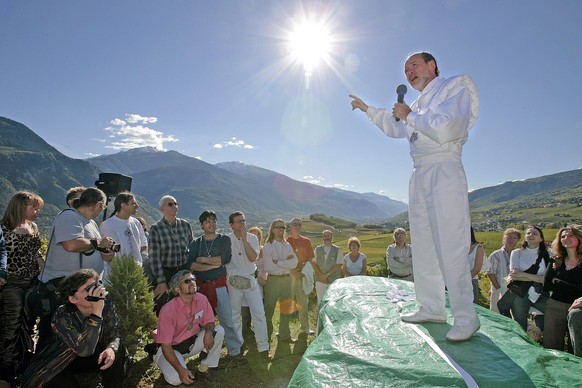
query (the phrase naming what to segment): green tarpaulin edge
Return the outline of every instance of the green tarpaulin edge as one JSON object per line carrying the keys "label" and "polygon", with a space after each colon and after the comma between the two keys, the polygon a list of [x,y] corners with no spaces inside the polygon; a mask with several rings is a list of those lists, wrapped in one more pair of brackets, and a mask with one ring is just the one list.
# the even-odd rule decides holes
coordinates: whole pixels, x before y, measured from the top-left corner
{"label": "green tarpaulin edge", "polygon": [[[415,308],[413,283],[377,277],[357,276],[335,281],[329,288],[320,306],[318,336],[307,349],[290,382],[289,387],[457,387],[471,386],[473,380],[478,387],[582,387],[582,359],[567,353],[544,349],[528,337],[515,321],[476,305],[482,327],[472,339],[459,343],[450,343],[444,338],[452,323],[450,308],[447,324],[429,324],[411,325],[400,321],[400,311],[411,311]],[[465,380],[458,370],[465,371],[469,377]],[[456,363],[459,370],[452,367]]]}

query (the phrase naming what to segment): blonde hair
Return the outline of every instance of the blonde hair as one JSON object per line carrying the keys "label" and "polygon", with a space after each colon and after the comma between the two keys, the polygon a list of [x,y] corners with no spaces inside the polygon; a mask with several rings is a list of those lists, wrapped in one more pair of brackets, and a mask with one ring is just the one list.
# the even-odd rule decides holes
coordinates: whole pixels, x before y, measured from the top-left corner
{"label": "blonde hair", "polygon": [[358,249],[362,248],[361,247],[361,244],[359,239],[357,237],[353,236],[348,239],[348,245],[347,243],[348,249],[352,243],[356,243],[358,245]]}

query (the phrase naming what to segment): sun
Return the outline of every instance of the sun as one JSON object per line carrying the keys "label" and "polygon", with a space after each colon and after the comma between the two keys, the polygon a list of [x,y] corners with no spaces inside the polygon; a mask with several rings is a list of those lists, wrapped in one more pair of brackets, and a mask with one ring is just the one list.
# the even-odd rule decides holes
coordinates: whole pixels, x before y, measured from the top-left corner
{"label": "sun", "polygon": [[306,21],[302,24],[295,26],[294,30],[289,33],[288,42],[288,46],[290,54],[294,60],[302,64],[304,71],[306,77],[310,77],[320,63],[328,61],[331,42],[329,30],[322,22],[312,22]]}

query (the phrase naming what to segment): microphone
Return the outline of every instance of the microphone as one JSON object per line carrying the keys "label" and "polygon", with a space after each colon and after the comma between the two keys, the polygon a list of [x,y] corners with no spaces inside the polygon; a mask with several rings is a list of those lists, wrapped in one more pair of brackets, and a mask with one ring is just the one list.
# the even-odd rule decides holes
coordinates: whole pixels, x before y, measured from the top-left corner
{"label": "microphone", "polygon": [[[404,96],[407,92],[407,88],[406,85],[402,84],[401,84],[397,87],[396,92],[398,96],[397,99],[398,104],[399,103],[403,103],[404,101]],[[397,122],[401,120],[398,117],[397,116],[395,119]]]}

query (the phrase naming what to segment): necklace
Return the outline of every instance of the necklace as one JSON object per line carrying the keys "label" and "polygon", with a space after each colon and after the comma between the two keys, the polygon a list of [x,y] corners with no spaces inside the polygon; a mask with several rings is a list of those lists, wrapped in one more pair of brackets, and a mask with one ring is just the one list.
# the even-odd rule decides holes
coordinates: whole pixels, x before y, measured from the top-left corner
{"label": "necklace", "polygon": [[207,244],[207,239],[206,241],[203,237],[202,239],[204,242],[205,247],[207,255],[207,257],[211,257],[211,253],[213,245],[216,239],[216,236],[212,241],[209,248]]}
{"label": "necklace", "polygon": [[[239,256],[242,255],[242,250],[243,250],[240,245],[239,242],[242,244],[242,243],[241,239],[237,237],[237,238],[234,242],[236,247],[238,250],[238,254]],[[235,236],[236,238],[236,235]]]}
{"label": "necklace", "polygon": [[294,251],[297,253],[299,252],[299,248],[298,243],[296,248],[295,245],[296,241],[295,243],[293,236],[292,238],[291,236],[288,240],[289,243]]}
{"label": "necklace", "polygon": [[192,330],[194,326],[194,323],[195,317],[192,313],[192,306],[190,306],[190,309],[189,314],[185,314],[186,319],[188,320],[187,329],[188,330]]}
{"label": "necklace", "polygon": [[568,271],[576,267],[578,264],[577,262],[572,265],[570,265],[566,262],[564,262],[565,268]]}

